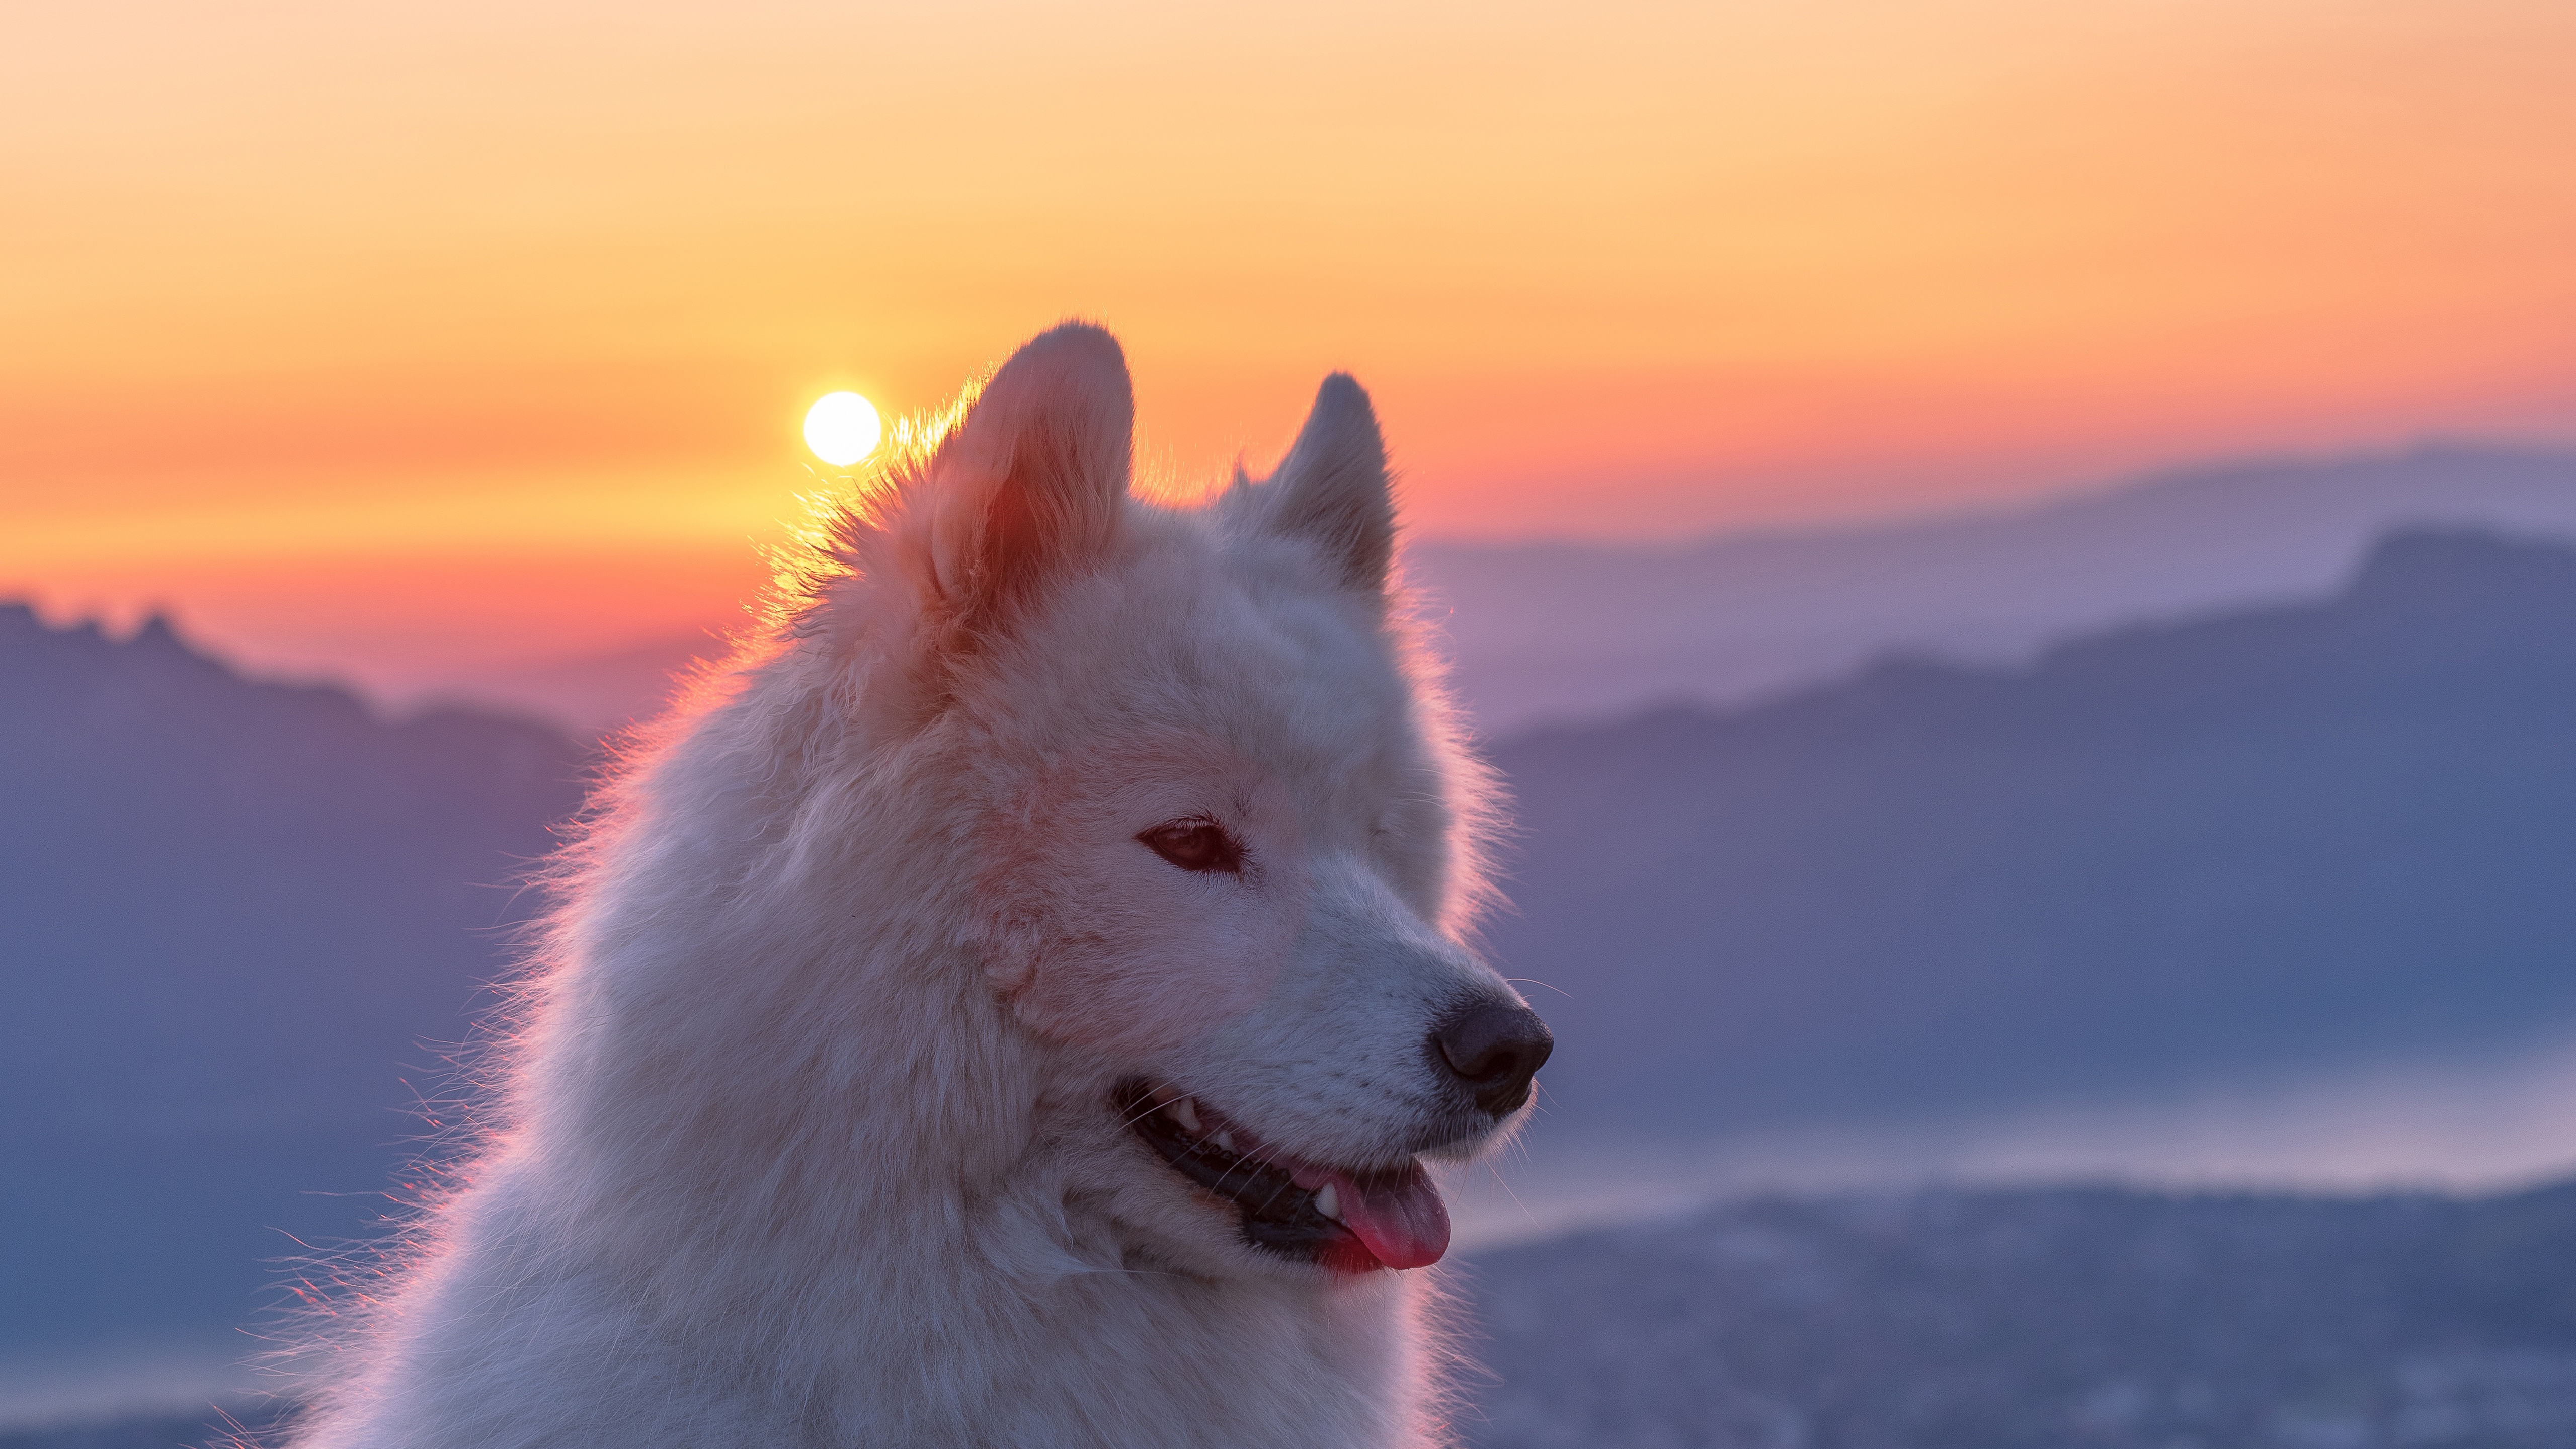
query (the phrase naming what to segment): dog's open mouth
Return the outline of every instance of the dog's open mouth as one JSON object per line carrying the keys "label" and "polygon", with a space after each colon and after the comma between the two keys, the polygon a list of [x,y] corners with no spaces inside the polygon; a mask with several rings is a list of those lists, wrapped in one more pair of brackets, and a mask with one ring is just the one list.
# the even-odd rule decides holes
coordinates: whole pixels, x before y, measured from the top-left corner
{"label": "dog's open mouth", "polygon": [[1439,1260],[1448,1245],[1449,1224],[1444,1202],[1419,1162],[1392,1171],[1363,1173],[1305,1162],[1279,1150],[1194,1099],[1137,1078],[1118,1087],[1114,1103],[1131,1128],[1176,1171],[1239,1210],[1243,1238],[1255,1246],[1345,1273],[1424,1267]]}

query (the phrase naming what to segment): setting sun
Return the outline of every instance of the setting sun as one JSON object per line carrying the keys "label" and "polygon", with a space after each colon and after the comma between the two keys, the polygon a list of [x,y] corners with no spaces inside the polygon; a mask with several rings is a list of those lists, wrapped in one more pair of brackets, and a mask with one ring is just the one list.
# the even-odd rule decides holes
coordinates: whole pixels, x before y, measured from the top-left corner
{"label": "setting sun", "polygon": [[811,406],[804,421],[804,437],[811,450],[824,461],[840,468],[854,465],[873,452],[881,439],[882,427],[878,412],[868,400],[853,392],[841,391],[824,395]]}

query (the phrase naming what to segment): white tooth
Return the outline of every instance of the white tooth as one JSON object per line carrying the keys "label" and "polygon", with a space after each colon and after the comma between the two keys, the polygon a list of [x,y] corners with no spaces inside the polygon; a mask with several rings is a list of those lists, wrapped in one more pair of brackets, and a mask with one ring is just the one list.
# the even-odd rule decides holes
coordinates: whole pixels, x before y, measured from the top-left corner
{"label": "white tooth", "polygon": [[1230,1130],[1220,1129],[1215,1135],[1214,1140],[1219,1147],[1230,1152],[1235,1150],[1235,1144]]}
{"label": "white tooth", "polygon": [[1328,1183],[1316,1192],[1314,1201],[1317,1210],[1326,1217],[1338,1220],[1341,1215],[1336,1184]]}
{"label": "white tooth", "polygon": [[1166,1109],[1170,1116],[1186,1131],[1195,1135],[1203,1130],[1192,1099],[1184,1098],[1173,1103]]}

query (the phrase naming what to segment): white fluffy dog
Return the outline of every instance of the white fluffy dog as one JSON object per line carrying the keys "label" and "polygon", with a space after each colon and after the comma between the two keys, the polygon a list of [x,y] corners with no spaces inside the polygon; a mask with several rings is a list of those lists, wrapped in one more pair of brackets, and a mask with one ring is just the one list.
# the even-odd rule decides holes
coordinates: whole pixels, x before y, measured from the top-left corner
{"label": "white fluffy dog", "polygon": [[490,1089],[493,1106],[468,1161],[366,1301],[292,1442],[308,1449],[572,1445],[1391,1445],[1442,1441],[1416,1274],[1445,1251],[1448,1219],[1420,1158],[1469,1156],[1520,1115],[1551,1042],[1536,1015],[1459,941],[1481,887],[1475,843],[1488,789],[1415,672],[1388,596],[1393,524],[1383,446],[1363,390],[1335,375],[1276,475],[1184,512],[1129,497],[1132,397],[1122,353],[1107,332],[1072,323],[1043,334],[875,471],[779,614],[627,767],[559,879],[562,904]]}

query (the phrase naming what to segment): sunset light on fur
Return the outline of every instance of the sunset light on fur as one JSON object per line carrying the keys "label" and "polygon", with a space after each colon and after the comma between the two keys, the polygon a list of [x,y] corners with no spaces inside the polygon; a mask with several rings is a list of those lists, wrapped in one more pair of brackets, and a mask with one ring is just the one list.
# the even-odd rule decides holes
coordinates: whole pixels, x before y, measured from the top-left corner
{"label": "sunset light on fur", "polygon": [[517,1017],[487,1072],[486,1129],[376,1282],[344,1294],[314,1415],[288,1442],[317,1449],[566,1441],[1050,1444],[1086,1424],[1129,1446],[1436,1444],[1439,1347],[1414,1270],[1444,1256],[1449,1219],[1420,1158],[1469,1159],[1523,1119],[1551,1038],[1520,997],[1465,946],[1497,805],[1407,633],[1382,442],[1365,393],[1335,375],[1276,473],[1185,513],[1128,497],[1133,408],[1124,357],[1107,332],[1068,323],[1030,342],[941,430],[883,464],[769,637],[754,639],[621,767],[587,836],[554,874],[559,904]]}

